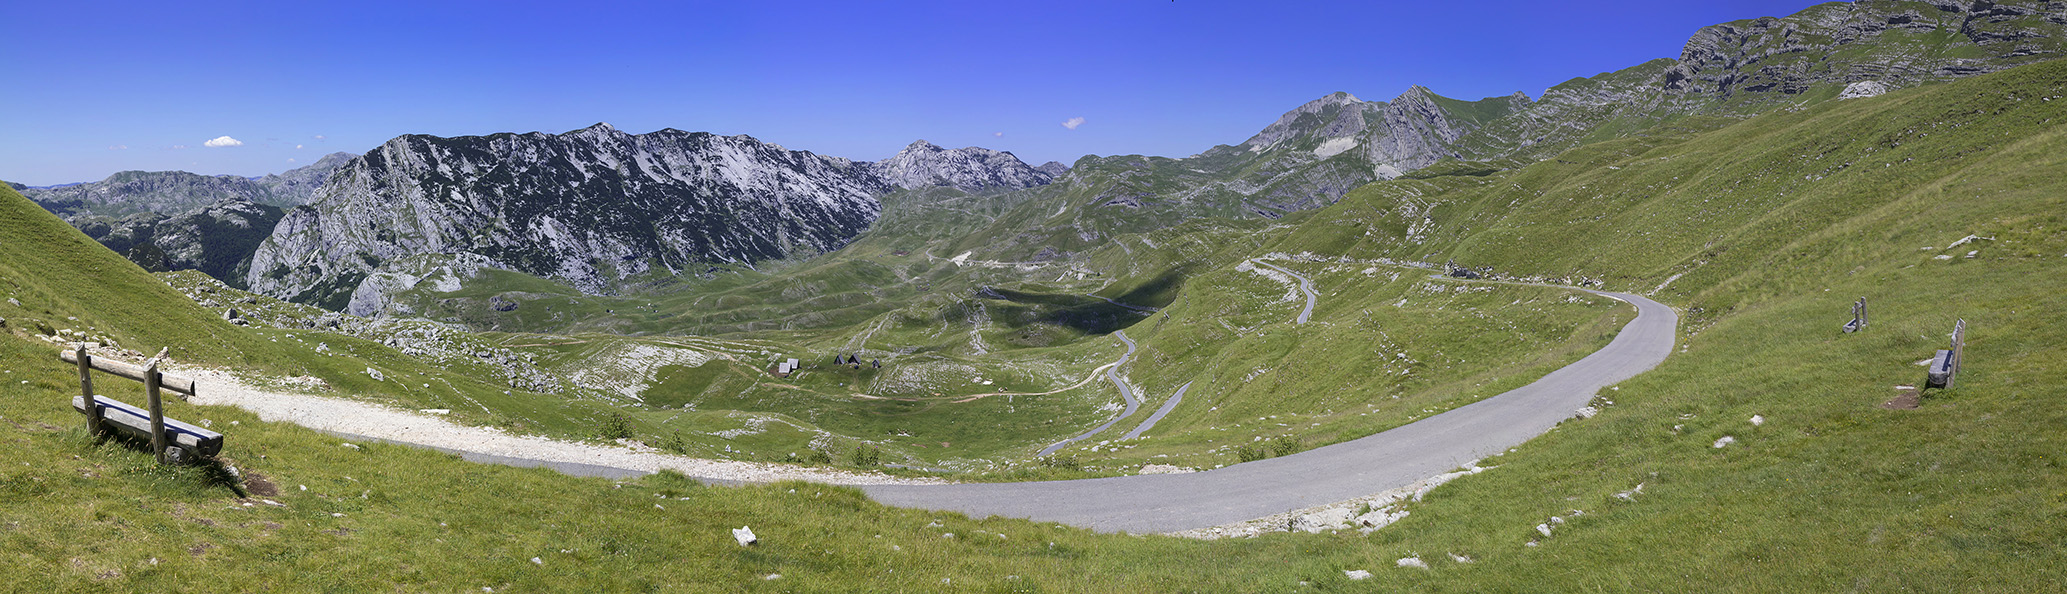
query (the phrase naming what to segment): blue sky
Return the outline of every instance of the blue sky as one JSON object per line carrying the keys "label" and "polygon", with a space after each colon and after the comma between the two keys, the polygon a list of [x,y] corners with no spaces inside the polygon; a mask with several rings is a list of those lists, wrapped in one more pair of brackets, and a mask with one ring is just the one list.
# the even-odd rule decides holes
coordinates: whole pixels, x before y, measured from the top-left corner
{"label": "blue sky", "polygon": [[[96,180],[129,169],[260,175],[298,167],[336,150],[360,154],[401,133],[460,135],[577,129],[602,120],[634,134],[664,128],[750,135],[791,148],[858,159],[884,159],[916,138],[951,147],[976,145],[1011,151],[1033,164],[1095,154],[1185,155],[1244,140],[1287,110],[1336,90],[1384,101],[1417,84],[1458,99],[1541,91],[1562,81],[1677,55],[1685,39],[1702,25],[1792,13],[1814,3],[1803,0],[1364,2],[1107,0],[1091,2],[291,2],[157,2],[6,2],[0,11],[9,38],[1,50],[0,179],[37,185]],[[207,146],[225,136],[241,145]]]}

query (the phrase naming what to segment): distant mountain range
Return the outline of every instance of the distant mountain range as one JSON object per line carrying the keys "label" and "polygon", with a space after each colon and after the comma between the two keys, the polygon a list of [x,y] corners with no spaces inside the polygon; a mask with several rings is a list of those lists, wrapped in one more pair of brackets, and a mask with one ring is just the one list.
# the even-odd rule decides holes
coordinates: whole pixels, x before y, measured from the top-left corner
{"label": "distant mountain range", "polygon": [[306,202],[329,175],[354,157],[349,152],[329,154],[313,164],[282,173],[253,178],[228,175],[207,176],[181,171],[123,171],[99,181],[40,188],[20,188],[20,192],[109,248],[150,271],[197,269],[241,288],[251,254],[282,217],[282,207],[293,207]]}
{"label": "distant mountain range", "polygon": [[869,163],[790,150],[749,137],[665,130],[634,135],[600,124],[559,135],[538,133],[449,138],[418,135],[401,136],[343,166],[307,205],[292,209],[255,253],[246,280],[254,291],[335,308],[378,309],[378,292],[404,284],[378,274],[389,264],[421,254],[465,255],[484,265],[559,280],[591,293],[618,292],[646,280],[705,270],[714,264],[753,263],[835,250],[869,227],[882,209],[877,197],[894,189],[945,186],[967,191],[1016,190],[1048,183],[1053,177],[1006,153],[979,148],[945,149],[919,140],[885,161]]}
{"label": "distant mountain range", "polygon": [[147,267],[198,268],[264,294],[332,307],[378,311],[379,294],[419,280],[392,266],[434,255],[555,279],[591,293],[620,292],[677,274],[798,257],[839,249],[874,224],[893,192],[948,190],[990,197],[992,211],[955,246],[1004,259],[1069,259],[1122,234],[1164,228],[1201,216],[1275,218],[1332,204],[1353,188],[1449,162],[1451,169],[1493,171],[1545,159],[1584,144],[1627,136],[1685,117],[1736,117],[1984,73],[2067,55],[2067,2],[1864,1],[1816,5],[1791,16],[1736,21],[1703,28],[1690,38],[1679,56],[1558,84],[1534,99],[1523,93],[1468,101],[1446,98],[1418,85],[1386,102],[1335,93],[1295,108],[1240,144],[1217,146],[1191,157],[1087,156],[1073,164],[1028,165],[1009,153],[980,148],[946,149],[921,140],[882,162],[863,162],[790,150],[749,137],[664,130],[634,136],[602,124],[556,136],[540,133],[460,137],[401,136],[362,156],[332,155],[313,166],[259,179],[166,172],[124,172],[93,183],[23,192]]}
{"label": "distant mountain range", "polygon": [[1464,169],[1499,170],[1546,159],[1583,144],[1638,134],[1660,124],[1691,116],[1737,117],[1986,73],[2067,55],[2067,2],[2032,2],[1863,0],[1820,4],[1790,16],[1742,20],[1705,27],[1690,37],[1678,59],[1661,59],[1556,85],[1532,101],[1525,93],[1468,101],[1446,98],[1418,85],[1387,102],[1365,101],[1343,92],[1328,95],[1291,110],[1242,144],[1222,145],[1183,159],[1134,155],[1085,158],[1021,207],[1022,212],[988,229],[963,246],[1004,259],[1064,259],[1120,234],[1164,228],[1198,216],[1275,217],[1332,204],[1351,189],[1445,161],[1468,162]]}

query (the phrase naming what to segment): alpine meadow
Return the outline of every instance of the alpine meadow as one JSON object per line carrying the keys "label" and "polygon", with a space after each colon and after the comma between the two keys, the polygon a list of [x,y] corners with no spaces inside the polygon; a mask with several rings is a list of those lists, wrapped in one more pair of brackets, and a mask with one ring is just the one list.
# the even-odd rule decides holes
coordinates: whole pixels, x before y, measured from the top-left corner
{"label": "alpine meadow", "polygon": [[[886,159],[849,159],[741,134],[595,124],[562,132],[404,133],[264,176],[121,170],[98,182],[0,188],[0,591],[581,591],[581,592],[2067,592],[2067,1],[1838,1],[1698,28],[1677,56],[1568,80],[1540,92],[1460,100],[1414,85],[1392,100],[1331,93],[1284,113],[1245,141],[1184,156],[1091,155],[1030,165],[1012,152],[902,139]],[[223,439],[212,456],[81,394],[161,412],[165,424]]]}

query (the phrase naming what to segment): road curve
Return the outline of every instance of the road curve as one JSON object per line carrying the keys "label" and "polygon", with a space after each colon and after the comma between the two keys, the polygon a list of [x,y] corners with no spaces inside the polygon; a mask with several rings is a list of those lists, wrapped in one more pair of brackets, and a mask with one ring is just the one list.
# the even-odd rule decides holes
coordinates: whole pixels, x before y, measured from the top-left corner
{"label": "road curve", "polygon": [[1119,368],[1127,362],[1136,350],[1136,343],[1127,337],[1122,329],[1113,333],[1126,345],[1126,351],[1117,362],[1107,369],[1107,377],[1120,391],[1125,402],[1125,409],[1119,416],[1083,434],[1060,441],[1045,448],[1038,453],[1039,456],[1045,456],[1071,444],[1087,439],[1111,427],[1120,421],[1132,415],[1138,410],[1139,402],[1128,385],[1118,375]]}
{"label": "road curve", "polygon": [[1158,422],[1173,410],[1181,401],[1184,394],[1193,383],[1188,382],[1177,390],[1171,398],[1162,405],[1141,424],[1131,431],[1125,434],[1121,439],[1136,439],[1144,432],[1150,430]]}
{"label": "road curve", "polygon": [[1295,324],[1303,324],[1308,321],[1317,301],[1317,293],[1310,278],[1285,268],[1257,259],[1251,261],[1291,276],[1299,281],[1301,290],[1305,293],[1307,301],[1305,307],[1295,319]]}
{"label": "road curve", "polygon": [[893,506],[962,512],[973,517],[1003,516],[1069,524],[1106,532],[1161,533],[1223,525],[1372,494],[1452,470],[1466,462],[1499,453],[1547,431],[1588,403],[1597,391],[1655,367],[1673,350],[1678,315],[1668,307],[1638,295],[1589,291],[1636,305],[1638,313],[1606,347],[1523,387],[1381,433],[1288,456],[1238,464],[1205,472],[1022,483],[858,486],[878,502]]}

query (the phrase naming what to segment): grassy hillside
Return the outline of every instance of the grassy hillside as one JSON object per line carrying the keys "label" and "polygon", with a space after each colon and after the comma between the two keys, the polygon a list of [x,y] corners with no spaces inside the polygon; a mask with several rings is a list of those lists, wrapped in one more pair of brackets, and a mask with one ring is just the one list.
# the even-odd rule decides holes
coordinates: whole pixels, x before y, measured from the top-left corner
{"label": "grassy hillside", "polygon": [[[884,509],[847,490],[798,483],[739,489],[695,487],[666,476],[621,484],[462,463],[448,456],[380,446],[355,449],[298,428],[264,423],[233,409],[175,407],[173,416],[235,423],[227,455],[245,475],[262,474],[282,491],[246,500],[205,470],[156,468],[139,449],[88,441],[64,402],[72,379],[34,323],[80,328],[143,349],[205,334],[183,357],[277,373],[316,373],[343,387],[358,365],[402,360],[313,356],[290,335],[232,328],[3,190],[0,194],[0,284],[26,306],[0,305],[0,461],[0,568],[20,590],[303,589],[773,591],[1758,591],[2061,591],[2067,551],[2067,473],[2062,472],[2067,326],[2067,231],[2067,63],[2046,63],[1975,79],[1734,121],[1687,120],[1640,137],[1597,144],[1518,171],[1376,183],[1291,228],[1269,230],[1253,254],[1311,252],[1312,261],[1283,264],[1315,278],[1325,293],[1314,322],[1288,329],[1281,288],[1225,268],[1188,269],[1164,310],[1136,326],[1160,352],[1218,339],[1217,357],[1247,366],[1270,351],[1367,348],[1348,333],[1370,310],[1378,330],[1411,325],[1366,303],[1440,304],[1421,314],[1481,337],[1441,349],[1458,361],[1550,344],[1561,334],[1596,341],[1605,304],[1561,303],[1549,289],[1427,290],[1442,283],[1340,265],[1338,258],[1448,260],[1517,276],[1591,280],[1684,307],[1682,350],[1655,370],[1602,393],[1600,415],[1568,423],[1405,507],[1412,515],[1374,534],[1299,534],[1213,542],[1096,534],[1044,524]],[[1955,389],[1928,391],[1917,409],[1883,409],[1899,386],[1921,382],[1921,366],[1957,317],[1970,321],[1968,362]],[[1303,368],[1291,389],[1244,394],[1240,402],[1334,398],[1322,384],[1346,380],[1379,397],[1391,388],[1440,391],[1444,385],[1367,383]],[[1874,300],[1874,324],[1858,335],[1837,332],[1858,295]],[[1138,381],[1167,388],[1183,362],[1133,371]],[[1467,369],[1450,384],[1461,394],[1505,380]],[[751,524],[765,544],[741,549],[725,530]],[[1115,280],[1110,291],[1159,286],[1154,275]],[[1183,262],[1141,242],[1144,262]],[[1214,339],[1219,320],[1254,333]],[[1554,351],[1519,364],[1545,366],[1566,355]],[[1395,565],[1406,556],[1424,560],[1427,570]],[[1350,581],[1348,569],[1372,570],[1371,580]]]}

